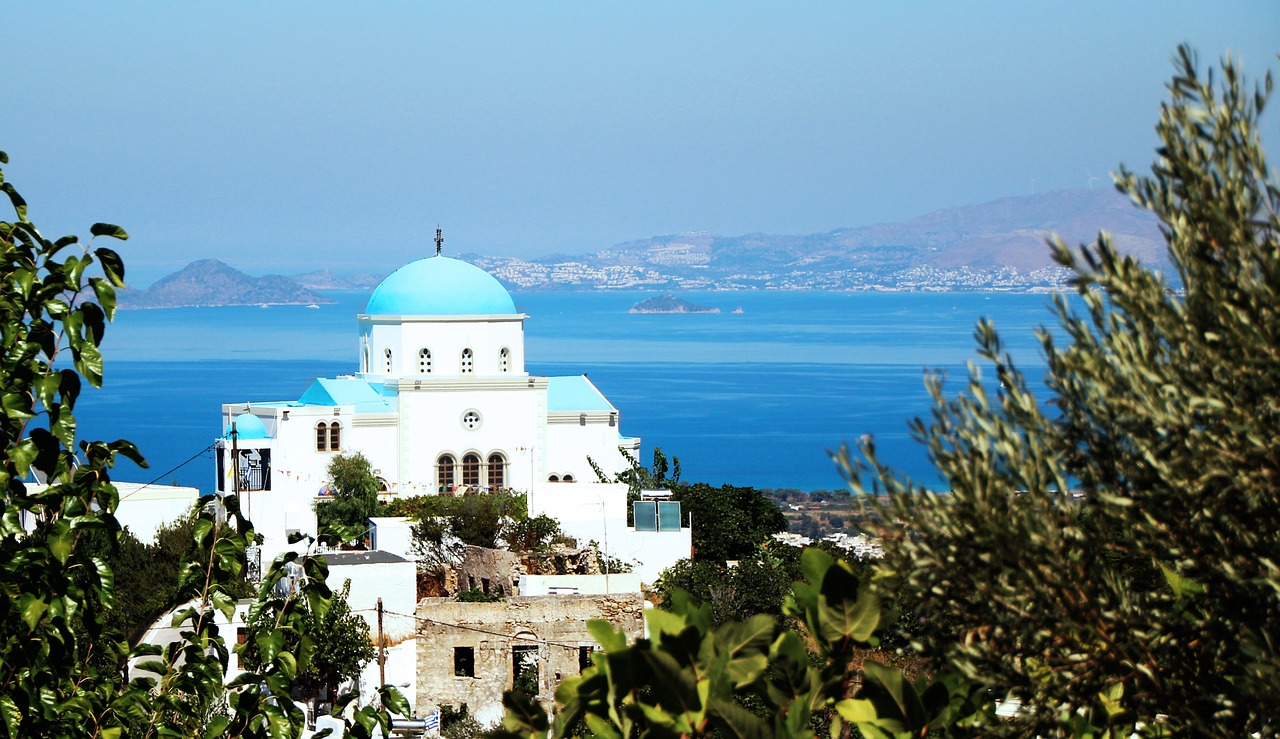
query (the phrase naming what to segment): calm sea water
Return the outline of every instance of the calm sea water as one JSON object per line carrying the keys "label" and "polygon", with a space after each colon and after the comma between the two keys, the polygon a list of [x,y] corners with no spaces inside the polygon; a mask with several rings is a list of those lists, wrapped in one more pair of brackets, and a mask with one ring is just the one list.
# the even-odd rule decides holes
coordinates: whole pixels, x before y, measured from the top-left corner
{"label": "calm sea water", "polygon": [[[656,445],[681,458],[685,479],[756,486],[830,490],[843,484],[826,451],[871,433],[884,460],[924,483],[938,484],[920,447],[909,438],[906,421],[930,411],[923,381],[925,368],[945,370],[957,390],[974,355],[973,328],[980,317],[992,318],[1018,362],[1035,378],[1043,365],[1032,330],[1052,320],[1045,295],[761,292],[687,294],[690,301],[721,308],[721,314],[630,315],[627,308],[652,293],[516,293],[517,307],[532,316],[525,322],[528,370],[539,375],[586,373],[620,410],[623,433],[642,437],[645,459]],[[218,434],[221,403],[296,399],[315,378],[350,373],[357,368],[356,318],[368,295],[361,293],[334,293],[337,304],[314,309],[299,306],[147,310],[119,312],[106,338],[107,383],[101,392],[86,392],[78,406],[82,438],[127,438],[137,443],[152,465],[147,471],[122,462],[118,479],[174,481],[208,490],[214,479],[211,455],[202,452]]]}

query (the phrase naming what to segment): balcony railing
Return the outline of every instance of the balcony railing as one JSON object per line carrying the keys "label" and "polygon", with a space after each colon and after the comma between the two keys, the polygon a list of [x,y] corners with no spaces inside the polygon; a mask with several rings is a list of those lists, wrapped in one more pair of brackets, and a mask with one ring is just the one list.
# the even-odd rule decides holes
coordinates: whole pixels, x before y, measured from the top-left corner
{"label": "balcony railing", "polygon": [[239,488],[242,491],[263,491],[270,490],[270,467],[257,466],[259,467],[244,467],[239,470],[240,481]]}

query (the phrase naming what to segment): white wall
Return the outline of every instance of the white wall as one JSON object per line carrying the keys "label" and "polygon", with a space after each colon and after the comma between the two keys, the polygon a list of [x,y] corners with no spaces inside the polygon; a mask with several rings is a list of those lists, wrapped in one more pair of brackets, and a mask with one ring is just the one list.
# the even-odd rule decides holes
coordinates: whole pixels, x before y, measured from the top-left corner
{"label": "white wall", "polygon": [[197,488],[163,485],[145,485],[136,483],[115,482],[120,499],[115,516],[140,542],[153,545],[158,529],[163,525],[172,522],[190,513],[201,494]]}
{"label": "white wall", "polygon": [[585,546],[592,540],[596,541],[604,553],[632,565],[644,583],[654,583],[662,571],[691,554],[691,529],[683,527],[680,531],[652,532],[638,532],[626,525],[627,509],[627,485],[619,483],[542,483],[530,491],[528,504],[530,516],[545,514],[559,521],[563,532],[577,539],[580,546]]}
{"label": "white wall", "polygon": [[414,610],[416,606],[416,564],[410,561],[382,562],[369,561],[388,554],[381,552],[346,552],[325,555],[329,565],[328,585],[336,592],[341,589],[345,580],[351,580],[348,602],[352,610],[362,616],[369,625],[371,635],[376,637],[377,625],[376,607],[378,598],[382,598],[384,611],[383,629],[387,639],[401,639],[411,637],[415,632]]}
{"label": "white wall", "polygon": [[609,413],[590,413],[588,425],[581,425],[577,419],[581,414],[572,413],[572,423],[548,423],[547,437],[549,453],[547,459],[547,473],[562,477],[567,473],[572,474],[576,482],[596,483],[598,478],[588,461],[588,457],[595,461],[610,478],[630,467],[617,448],[623,442],[619,425],[612,426],[600,421],[599,416],[607,418]]}
{"label": "white wall", "polygon": [[[398,688],[407,700],[411,709],[408,717],[417,716],[415,703],[417,698],[417,641],[415,637],[385,649],[385,675],[386,683]],[[371,703],[376,697],[377,689],[380,685],[378,660],[375,658],[363,668],[356,686],[360,693],[362,703]]]}
{"label": "white wall", "polygon": [[[250,601],[245,600],[237,603],[232,617],[229,621],[219,610],[214,609],[214,621],[230,652],[228,665],[223,683],[229,682],[237,677],[242,671],[238,655],[232,648],[237,644],[237,630],[244,626]],[[193,604],[188,602],[161,616],[143,635],[139,642],[164,647],[181,639],[180,632],[190,630],[190,623],[186,622],[178,627],[171,626],[173,614]],[[153,657],[137,657],[129,660],[129,679],[144,675],[159,678],[155,673],[137,670],[137,664],[157,659]]]}
{"label": "white wall", "polygon": [[576,589],[574,594],[591,595],[625,593],[637,593],[641,591],[641,577],[639,572],[590,575],[521,575],[519,583],[519,596],[551,595],[553,589],[561,589],[557,594],[564,594],[562,589]]}
{"label": "white wall", "polygon": [[[431,373],[422,376],[441,377],[524,375],[523,314],[510,316],[472,317],[359,317],[362,347],[366,341],[371,355],[367,376],[371,382],[386,376],[384,349],[392,348],[392,376],[420,375],[419,350],[425,348],[431,351]],[[472,349],[472,372],[465,376],[461,371],[461,355],[464,348]],[[509,350],[508,372],[501,372],[499,353],[504,346]]]}
{"label": "white wall", "polygon": [[390,552],[410,560],[414,558],[412,554],[413,537],[412,532],[413,521],[407,517],[376,517],[370,519],[372,548],[376,550]]}
{"label": "white wall", "polygon": [[[450,383],[449,388],[432,388],[427,380],[421,391],[401,388],[399,399],[401,414],[401,489],[404,494],[435,494],[437,489],[436,461],[441,453],[449,452],[456,460],[455,483],[461,483],[461,458],[470,451],[479,454],[484,463],[492,452],[502,453],[507,459],[505,486],[523,490],[531,483],[530,458],[524,451],[540,447],[541,419],[545,417],[546,397],[545,385],[514,382],[507,387],[467,388],[460,383]],[[477,428],[469,429],[463,425],[463,416],[469,409],[480,413],[481,421]],[[482,469],[481,485],[488,483]]]}

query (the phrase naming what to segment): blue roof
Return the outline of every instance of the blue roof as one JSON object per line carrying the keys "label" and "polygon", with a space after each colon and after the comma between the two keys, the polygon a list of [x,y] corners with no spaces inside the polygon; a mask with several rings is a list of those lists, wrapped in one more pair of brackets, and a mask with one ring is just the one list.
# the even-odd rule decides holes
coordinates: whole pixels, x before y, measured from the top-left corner
{"label": "blue roof", "polygon": [[412,262],[398,269],[380,283],[370,297],[365,310],[365,315],[402,316],[444,315],[451,316],[516,314],[516,308],[511,296],[498,280],[477,266],[459,260],[437,255]]}
{"label": "blue roof", "polygon": [[230,439],[233,425],[235,427],[237,438],[242,440],[255,439],[265,439],[270,437],[262,420],[252,413],[243,413],[236,416],[226,429],[223,438]]}
{"label": "blue roof", "polygon": [[548,377],[548,411],[612,411],[616,410],[584,374],[578,376],[556,377]]}
{"label": "blue roof", "polygon": [[320,378],[315,380],[307,390],[299,399],[298,403],[302,405],[340,406],[352,405],[356,413],[374,413],[391,412],[392,408],[380,394],[368,383],[363,380],[353,378],[339,379],[330,379]]}

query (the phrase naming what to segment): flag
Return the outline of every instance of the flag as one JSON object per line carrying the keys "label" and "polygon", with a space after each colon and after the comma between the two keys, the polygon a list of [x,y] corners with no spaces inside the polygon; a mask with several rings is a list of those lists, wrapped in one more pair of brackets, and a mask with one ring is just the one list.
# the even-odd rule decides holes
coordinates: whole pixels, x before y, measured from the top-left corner
{"label": "flag", "polygon": [[429,730],[440,730],[440,712],[438,709],[437,711],[427,715],[425,719],[424,729]]}

